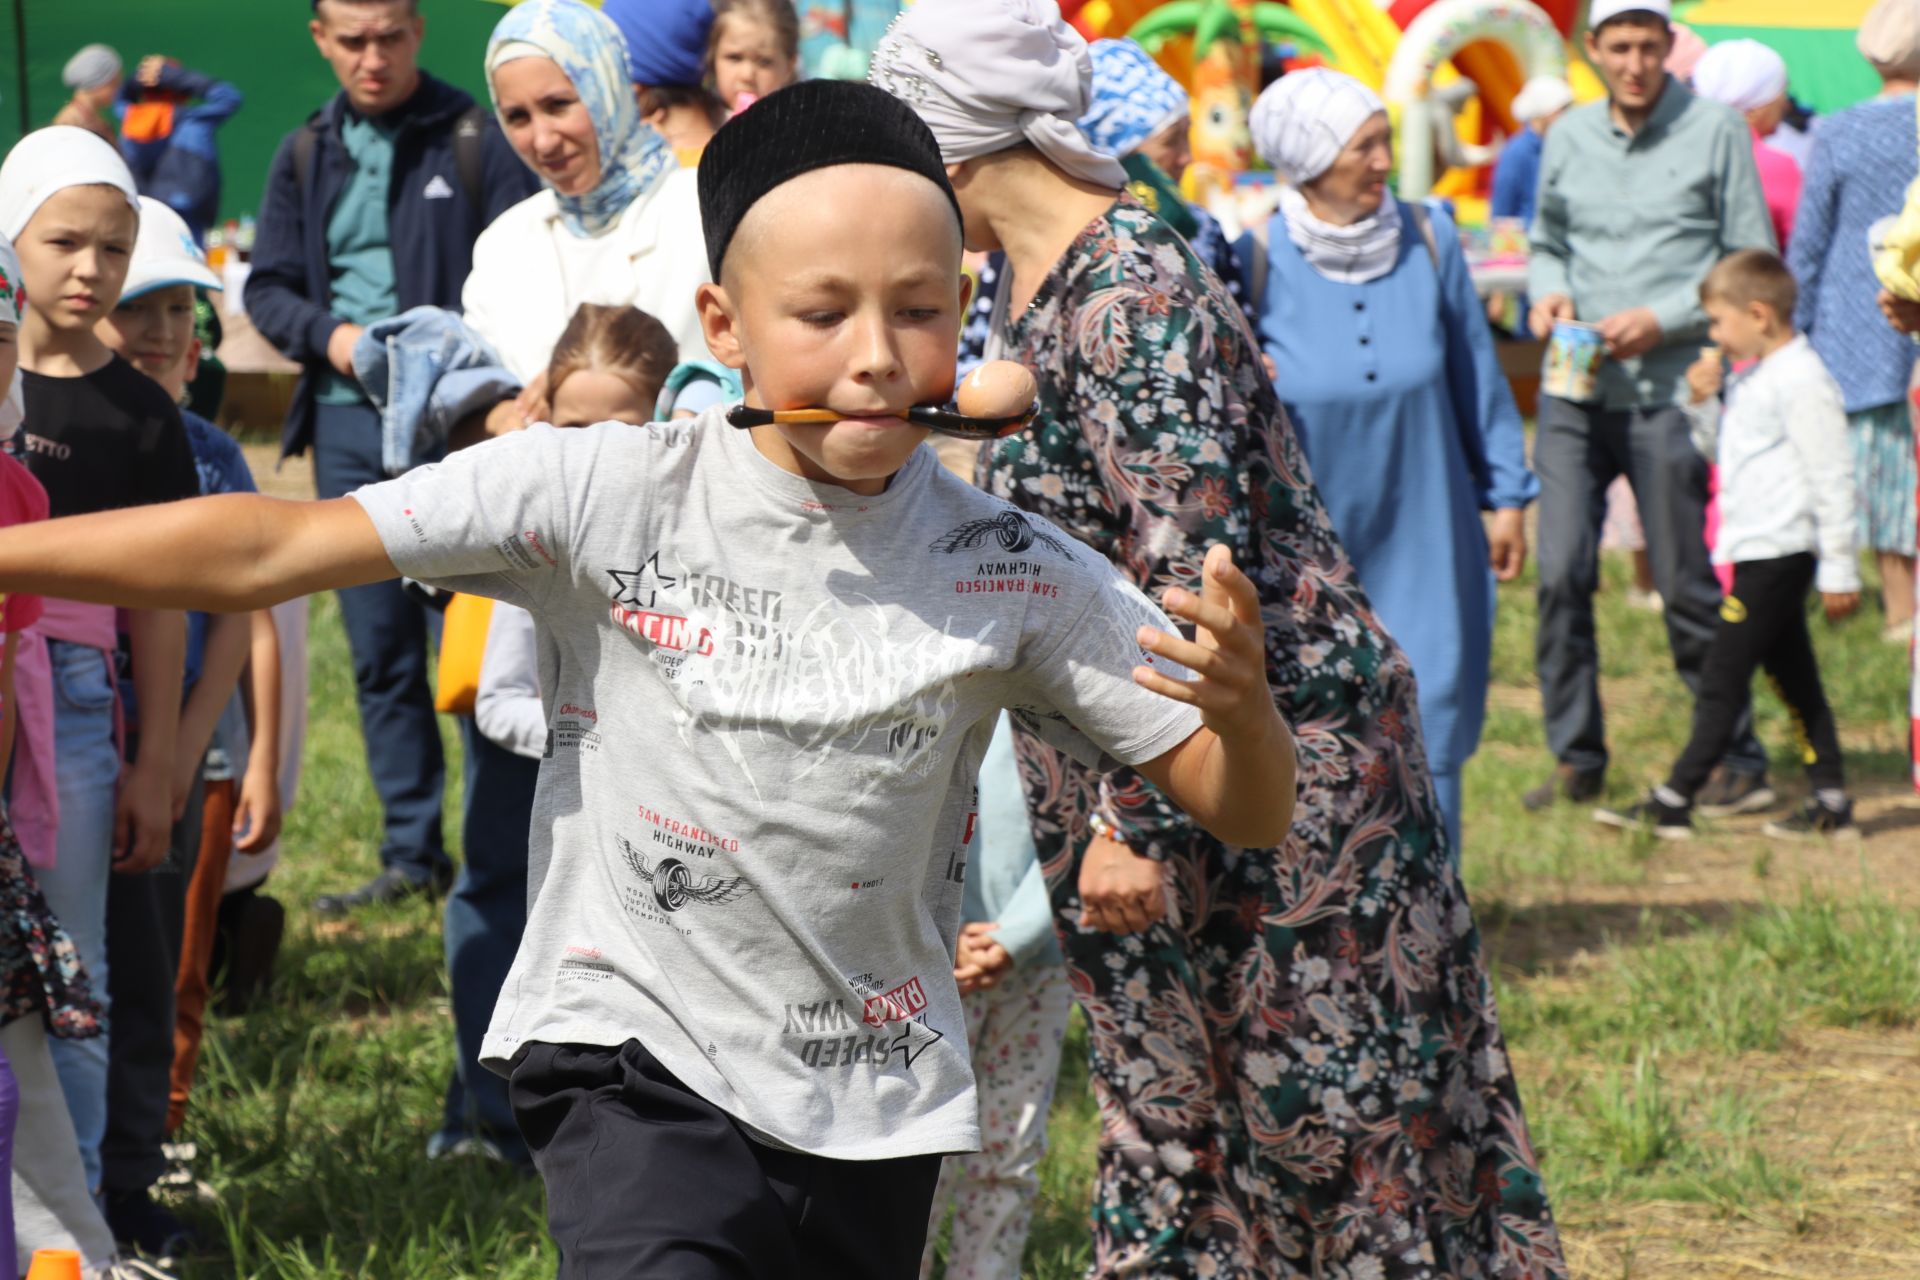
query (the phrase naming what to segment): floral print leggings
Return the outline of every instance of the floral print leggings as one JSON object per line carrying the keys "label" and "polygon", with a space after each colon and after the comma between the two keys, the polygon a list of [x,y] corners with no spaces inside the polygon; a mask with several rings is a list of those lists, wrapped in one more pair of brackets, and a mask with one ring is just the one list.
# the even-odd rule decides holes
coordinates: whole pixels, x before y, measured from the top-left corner
{"label": "floral print leggings", "polygon": [[954,1216],[945,1275],[948,1280],[1017,1280],[1038,1186],[1037,1169],[1047,1149],[1047,1122],[1072,1000],[1065,967],[1056,961],[1016,970],[998,986],[964,997],[971,1056],[977,1082],[983,1150],[945,1159],[935,1195],[921,1272],[922,1280],[932,1275],[935,1237],[950,1208]]}

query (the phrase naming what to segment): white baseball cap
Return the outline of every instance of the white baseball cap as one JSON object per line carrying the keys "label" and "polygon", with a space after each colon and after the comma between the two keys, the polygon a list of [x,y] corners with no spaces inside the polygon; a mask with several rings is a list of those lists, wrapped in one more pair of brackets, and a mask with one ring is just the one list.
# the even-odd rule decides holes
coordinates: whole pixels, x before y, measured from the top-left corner
{"label": "white baseball cap", "polygon": [[209,266],[183,219],[169,206],[151,197],[141,196],[138,201],[140,224],[121,298],[129,300],[158,288],[184,284],[211,290],[222,290],[221,277]]}
{"label": "white baseball cap", "polygon": [[1654,15],[1666,20],[1671,20],[1671,0],[1592,0],[1588,20],[1588,30],[1597,30],[1606,22],[1629,13],[1642,12]]}

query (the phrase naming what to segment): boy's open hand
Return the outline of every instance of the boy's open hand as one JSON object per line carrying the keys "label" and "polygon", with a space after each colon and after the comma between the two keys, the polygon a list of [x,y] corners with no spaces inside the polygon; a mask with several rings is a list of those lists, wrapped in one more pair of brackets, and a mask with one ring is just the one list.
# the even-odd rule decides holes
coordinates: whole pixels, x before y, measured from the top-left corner
{"label": "boy's open hand", "polygon": [[1275,713],[1267,678],[1259,599],[1254,585],[1233,562],[1230,548],[1218,543],[1207,551],[1200,597],[1178,587],[1167,592],[1163,602],[1168,614],[1196,625],[1196,639],[1192,641],[1149,627],[1141,627],[1136,638],[1142,647],[1190,670],[1199,678],[1192,681],[1175,680],[1145,665],[1134,668],[1134,681],[1162,696],[1198,707],[1206,727],[1225,740],[1263,732]]}
{"label": "boy's open hand", "polygon": [[1710,346],[1703,349],[1700,355],[1687,371],[1686,378],[1692,404],[1701,404],[1719,395],[1723,385],[1724,376],[1721,350],[1716,346]]}
{"label": "boy's open hand", "polygon": [[1822,592],[1821,597],[1825,616],[1830,623],[1837,623],[1854,613],[1860,607],[1861,597],[1859,592]]}

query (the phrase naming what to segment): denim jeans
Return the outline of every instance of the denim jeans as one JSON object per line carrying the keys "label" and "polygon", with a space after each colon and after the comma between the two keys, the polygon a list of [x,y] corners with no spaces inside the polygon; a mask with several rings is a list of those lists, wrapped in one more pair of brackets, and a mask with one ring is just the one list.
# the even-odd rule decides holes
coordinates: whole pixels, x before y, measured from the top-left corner
{"label": "denim jeans", "polygon": [[449,1146],[465,1137],[485,1137],[518,1163],[530,1159],[512,1114],[506,1081],[479,1064],[480,1047],[522,937],[526,920],[529,827],[539,761],[517,755],[481,736],[470,717],[460,719],[466,751],[463,863],[444,908],[444,938],[455,1027],[455,1061],[447,1089],[442,1127],[435,1147]]}
{"label": "denim jeans", "polygon": [[[383,581],[337,592],[350,649],[369,770],[385,816],[380,862],[421,884],[450,867],[442,837],[443,752],[427,675],[439,616],[407,596],[397,581]],[[313,452],[317,496],[329,500],[387,478],[382,462],[381,422],[370,405],[317,405]]]}
{"label": "denim jeans", "polygon": [[[91,979],[93,992],[110,1016],[106,935],[106,916],[116,787],[121,766],[113,731],[114,690],[105,654],[88,646],[49,640],[49,656],[54,686],[56,776],[60,809],[55,866],[35,871],[51,910],[66,928]],[[78,1140],[88,1186],[97,1189],[101,1181],[100,1149],[106,1123],[109,1033],[82,1041],[55,1040],[49,1045]]]}

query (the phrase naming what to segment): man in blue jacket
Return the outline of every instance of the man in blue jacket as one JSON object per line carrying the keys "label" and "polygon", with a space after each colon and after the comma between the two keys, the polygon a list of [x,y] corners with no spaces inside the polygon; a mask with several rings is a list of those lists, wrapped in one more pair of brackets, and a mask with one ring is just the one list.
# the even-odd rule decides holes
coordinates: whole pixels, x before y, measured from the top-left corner
{"label": "man in blue jacket", "polygon": [[156,198],[180,214],[197,242],[203,243],[217,215],[221,191],[221,172],[215,136],[218,128],[244,104],[243,94],[233,85],[196,72],[158,54],[143,58],[134,77],[122,84],[118,108],[121,119],[121,147],[141,194]]}
{"label": "man in blue jacket", "polygon": [[[331,499],[388,476],[382,467],[380,420],[351,373],[350,350],[365,325],[416,306],[458,307],[474,241],[498,213],[534,192],[537,181],[509,148],[493,119],[466,94],[421,72],[417,62],[423,26],[415,0],[313,0],[312,38],[337,75],[342,91],[281,144],[269,173],[245,302],[256,328],[304,370],[284,427],[283,457],[312,448],[317,496]],[[430,615],[393,581],[340,592],[370,769],[384,812],[381,871],[357,890],[320,896],[313,905],[323,913],[342,914],[365,904],[445,889],[452,876],[440,829],[444,764],[428,680]]]}

